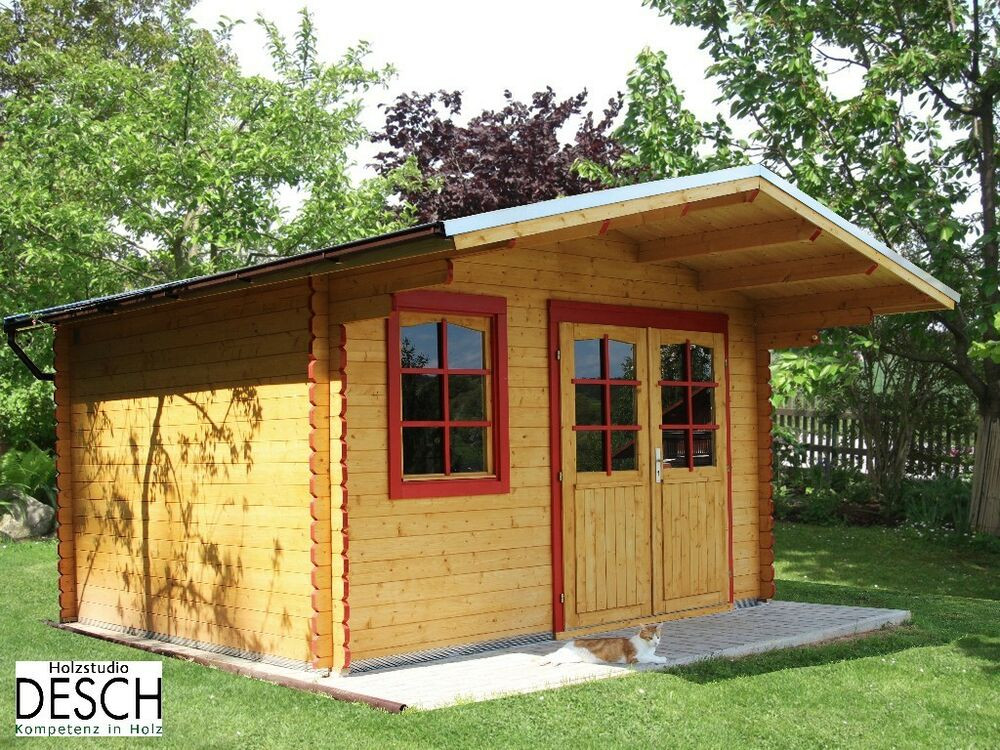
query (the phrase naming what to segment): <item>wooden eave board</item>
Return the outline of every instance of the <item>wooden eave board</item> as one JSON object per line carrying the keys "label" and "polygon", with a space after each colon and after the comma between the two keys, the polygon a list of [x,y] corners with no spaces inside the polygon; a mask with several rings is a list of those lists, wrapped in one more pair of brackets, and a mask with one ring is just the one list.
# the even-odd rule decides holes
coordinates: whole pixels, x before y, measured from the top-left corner
{"label": "wooden eave board", "polygon": [[[771,222],[801,219],[821,230],[813,242],[792,242],[760,248],[693,256],[648,264],[692,270],[707,277],[714,271],[756,268],[763,265],[799,260],[805,263],[855,255],[862,263],[870,259],[873,270],[845,276],[789,281],[733,290],[751,300],[772,300],[817,292],[853,291],[882,286],[907,285],[918,291],[914,309],[952,309],[955,301],[937,286],[875,247],[872,243],[850,231],[768,179],[744,177],[725,182],[606,204],[486,228],[454,236],[456,249],[471,249],[478,244],[509,242],[542,247],[555,243],[604,238],[613,230],[616,241],[623,238],[633,243],[637,256],[642,242],[745,227],[750,234]],[[752,201],[735,203],[682,214],[677,207],[722,196],[757,191]],[[886,311],[900,312],[897,305]]]}

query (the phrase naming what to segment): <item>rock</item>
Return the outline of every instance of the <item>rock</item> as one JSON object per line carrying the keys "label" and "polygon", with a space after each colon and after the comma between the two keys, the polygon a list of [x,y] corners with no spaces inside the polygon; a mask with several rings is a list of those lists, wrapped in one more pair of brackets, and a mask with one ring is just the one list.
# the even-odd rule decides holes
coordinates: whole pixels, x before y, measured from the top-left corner
{"label": "rock", "polygon": [[3,510],[0,514],[0,533],[16,540],[47,535],[53,530],[55,513],[51,507],[14,488],[6,487],[0,490],[0,506]]}

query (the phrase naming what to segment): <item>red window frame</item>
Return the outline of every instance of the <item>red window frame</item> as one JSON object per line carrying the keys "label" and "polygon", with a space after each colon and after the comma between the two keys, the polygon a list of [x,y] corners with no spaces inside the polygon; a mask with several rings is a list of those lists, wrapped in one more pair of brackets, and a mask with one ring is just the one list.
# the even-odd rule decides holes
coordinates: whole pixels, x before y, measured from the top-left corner
{"label": "red window frame", "polygon": [[[506,298],[447,292],[413,291],[394,294],[392,308],[387,323],[389,492],[391,499],[433,498],[508,493],[510,486],[509,455]],[[484,317],[490,320],[490,336],[489,369],[403,368],[401,364],[401,337],[400,316],[401,312],[414,312],[441,316],[445,323],[449,314]],[[434,426],[444,428],[445,476],[428,479],[406,479],[403,474],[402,432],[404,424],[408,427]],[[489,476],[464,477],[450,474],[449,448],[451,427],[492,427],[493,473]],[[402,375],[406,373],[443,375],[443,419],[430,422],[402,421]],[[484,421],[453,421],[449,420],[448,375],[490,375],[491,415]],[[443,365],[447,365],[447,335],[442,340]]]}
{"label": "red window frame", "polygon": [[[711,389],[716,389],[719,385],[718,381],[696,381],[691,378],[692,370],[691,353],[692,343],[689,339],[684,344],[684,365],[688,380],[657,380],[658,387],[680,387],[685,389],[685,395],[684,402],[686,407],[687,421],[683,423],[664,423],[659,425],[660,431],[669,430],[683,430],[686,434],[688,471],[693,471],[696,467],[694,463],[694,431],[714,431],[719,429],[719,425],[715,423],[702,424],[693,422],[693,400],[696,390]],[[713,466],[717,465],[718,458],[713,445]],[[713,401],[713,415],[715,410]],[[673,411],[672,408],[665,411]],[[677,468],[668,466],[665,468]]]}
{"label": "red window frame", "polygon": [[[602,389],[602,408],[603,423],[598,425],[572,425],[572,431],[598,431],[603,432],[603,452],[604,470],[608,476],[612,476],[612,432],[637,432],[641,430],[641,426],[637,424],[627,425],[612,424],[611,407],[611,386],[630,386],[637,389],[640,384],[639,380],[616,379],[610,377],[610,356],[609,335],[605,333],[601,339],[601,378],[571,378],[572,385],[600,385]],[[620,470],[616,471],[634,471],[635,469]]]}

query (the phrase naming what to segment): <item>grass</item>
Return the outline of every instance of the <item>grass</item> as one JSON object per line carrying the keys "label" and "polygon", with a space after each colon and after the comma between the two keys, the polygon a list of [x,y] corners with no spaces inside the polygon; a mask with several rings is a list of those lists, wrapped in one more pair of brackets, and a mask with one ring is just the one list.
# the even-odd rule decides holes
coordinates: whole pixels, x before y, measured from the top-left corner
{"label": "grass", "polygon": [[[785,523],[778,528],[778,592],[782,599],[910,609],[913,625],[863,639],[792,650],[734,661],[715,661],[665,673],[650,673],[435,711],[392,716],[169,659],[165,660],[164,738],[82,740],[79,746],[181,748],[334,747],[366,748],[547,747],[553,745],[580,748],[700,746],[705,747],[995,747],[1000,736],[1000,555],[901,530],[814,527]],[[150,655],[46,627],[40,621],[55,614],[54,544],[48,542],[0,545],[0,671],[6,677],[0,689],[0,745],[13,744],[13,662],[18,659],[141,659]],[[73,746],[65,740],[35,739],[31,747]]]}

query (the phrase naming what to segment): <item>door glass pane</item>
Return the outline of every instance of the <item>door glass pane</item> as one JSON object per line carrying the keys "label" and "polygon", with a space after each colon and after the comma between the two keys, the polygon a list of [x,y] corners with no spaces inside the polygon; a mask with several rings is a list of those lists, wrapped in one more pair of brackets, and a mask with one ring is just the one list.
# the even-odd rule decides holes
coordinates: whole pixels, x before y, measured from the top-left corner
{"label": "door glass pane", "polygon": [[403,373],[402,378],[402,417],[404,421],[435,421],[443,419],[442,400],[442,390],[441,386],[442,376],[436,375],[408,374]]}
{"label": "door glass pane", "polygon": [[692,401],[693,421],[696,424],[714,424],[714,410],[713,406],[714,396],[714,388],[703,388],[695,387]]}
{"label": "door glass pane", "polygon": [[692,374],[691,379],[694,381],[713,382],[713,360],[711,348],[695,345],[691,345],[691,366]]}
{"label": "door glass pane", "polygon": [[635,354],[635,344],[613,340],[609,340],[609,377],[615,379],[634,380],[636,371]]}
{"label": "door glass pane", "polygon": [[468,473],[483,473],[487,471],[486,442],[486,428],[477,428],[461,427],[451,429],[450,438],[451,442],[450,451],[451,464],[450,470],[453,474]]}
{"label": "door glass pane", "polygon": [[603,385],[575,385],[575,400],[576,418],[575,425],[597,425],[604,424],[603,401]]}
{"label": "door glass pane", "polygon": [[685,348],[685,344],[671,344],[667,345],[661,345],[660,364],[660,379],[667,381],[682,381],[686,379],[684,370]]}
{"label": "door glass pane", "polygon": [[403,428],[403,475],[439,475],[444,473],[443,428]]}
{"label": "door glass pane", "polygon": [[636,470],[636,441],[639,433],[632,431],[611,431],[611,437],[612,471]]}
{"label": "door glass pane", "polygon": [[695,431],[693,436],[694,456],[694,466],[710,466],[715,465],[714,437],[715,431],[705,431]]}
{"label": "door glass pane", "polygon": [[662,424],[688,424],[688,419],[686,399],[687,387],[679,387],[663,386],[661,390],[662,412]]}
{"label": "door glass pane", "polygon": [[605,431],[576,431],[576,466],[577,472],[596,472],[605,471],[604,462],[604,439]]}
{"label": "door glass pane", "polygon": [[636,386],[610,386],[611,404],[611,423],[615,425],[637,425]]}
{"label": "door glass pane", "polygon": [[449,400],[450,420],[455,421],[485,421],[485,385],[486,377],[479,375],[449,375]]}
{"label": "door glass pane", "polygon": [[485,356],[484,358],[485,337],[483,332],[448,322],[447,328],[448,350],[448,360],[447,367],[451,369],[484,369]]}
{"label": "door glass pane", "polygon": [[574,341],[574,378],[601,378],[601,341],[597,339],[588,339]]}
{"label": "door glass pane", "polygon": [[439,323],[430,322],[411,326],[402,326],[401,331],[401,367],[406,368],[436,368],[440,367],[439,350]]}
{"label": "door glass pane", "polygon": [[669,467],[682,468],[688,467],[687,454],[687,436],[685,430],[662,430],[663,440],[664,465]]}

